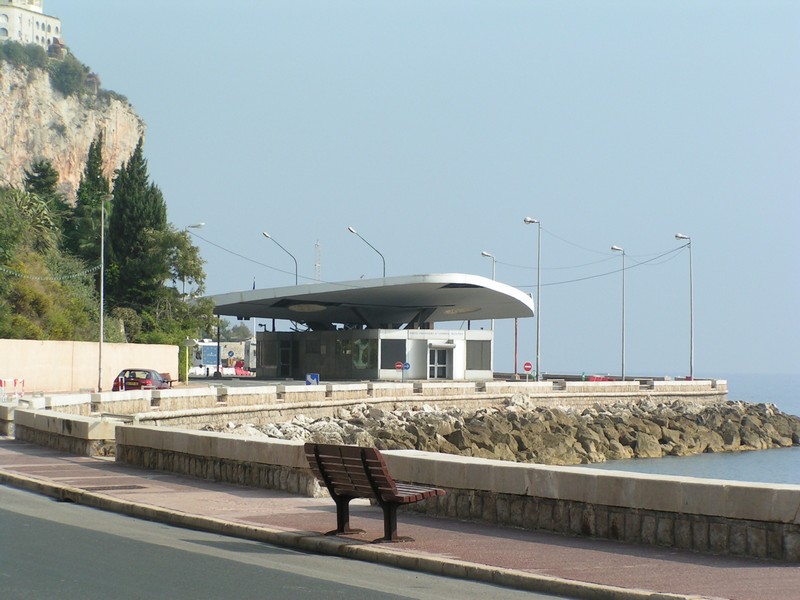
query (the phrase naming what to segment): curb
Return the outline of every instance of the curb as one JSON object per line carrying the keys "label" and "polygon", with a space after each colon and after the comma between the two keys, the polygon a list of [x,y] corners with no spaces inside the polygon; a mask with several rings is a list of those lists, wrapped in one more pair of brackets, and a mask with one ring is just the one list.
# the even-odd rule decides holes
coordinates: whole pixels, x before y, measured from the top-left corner
{"label": "curb", "polygon": [[491,584],[514,589],[591,600],[712,600],[705,596],[672,594],[617,587],[533,574],[523,571],[485,565],[447,558],[418,555],[358,541],[326,536],[316,532],[292,532],[261,526],[253,526],[124,500],[74,487],[0,471],[0,484],[44,495],[60,501],[70,502],[98,509],[175,526],[272,544],[281,547],[375,563],[407,570]]}

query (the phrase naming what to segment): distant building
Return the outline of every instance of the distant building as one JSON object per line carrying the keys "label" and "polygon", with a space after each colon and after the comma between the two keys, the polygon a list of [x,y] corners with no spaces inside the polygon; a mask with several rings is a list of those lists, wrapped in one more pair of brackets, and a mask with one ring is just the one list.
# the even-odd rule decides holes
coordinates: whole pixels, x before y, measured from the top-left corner
{"label": "distant building", "polygon": [[60,19],[43,13],[43,0],[0,0],[0,42],[9,41],[15,41],[25,44],[36,44],[48,50],[52,44],[59,42],[62,36]]}

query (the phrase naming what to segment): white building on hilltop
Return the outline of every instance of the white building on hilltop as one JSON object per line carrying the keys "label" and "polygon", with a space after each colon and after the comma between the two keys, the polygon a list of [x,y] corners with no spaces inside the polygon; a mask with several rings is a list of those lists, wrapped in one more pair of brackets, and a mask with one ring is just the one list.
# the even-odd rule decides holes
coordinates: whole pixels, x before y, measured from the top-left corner
{"label": "white building on hilltop", "polygon": [[36,44],[42,46],[46,51],[53,43],[61,41],[61,20],[43,13],[43,0],[0,0],[0,43],[7,41],[15,41],[25,44]]}

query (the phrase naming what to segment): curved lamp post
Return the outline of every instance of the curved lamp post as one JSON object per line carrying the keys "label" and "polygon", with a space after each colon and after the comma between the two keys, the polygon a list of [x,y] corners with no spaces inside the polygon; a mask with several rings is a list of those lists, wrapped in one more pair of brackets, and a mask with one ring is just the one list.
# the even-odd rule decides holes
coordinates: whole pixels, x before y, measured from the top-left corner
{"label": "curved lamp post", "polygon": [[622,258],[622,324],[621,347],[621,381],[625,382],[625,250],[621,247],[615,245],[610,248],[613,251],[621,252]]}
{"label": "curved lamp post", "polygon": [[283,246],[268,233],[265,231],[261,234],[272,241],[277,245],[286,253],[293,259],[295,267],[295,285],[298,286],[298,264],[296,258]]}
{"label": "curved lamp post", "polygon": [[[480,256],[490,258],[492,261],[492,280],[496,282],[496,257],[492,254],[486,251],[482,251]],[[490,330],[492,331],[491,348],[491,361],[490,366],[493,373],[494,371],[494,326],[495,320],[491,318],[490,325]]]}
{"label": "curved lamp post", "polygon": [[692,259],[692,248],[691,237],[677,232],[674,237],[678,240],[686,241],[686,247],[688,247],[689,253],[689,290],[690,312],[690,341],[689,358],[690,362],[689,377],[690,381],[694,379],[694,344],[693,339],[694,335],[693,312],[693,282]]}
{"label": "curved lamp post", "polygon": [[381,257],[383,266],[383,278],[387,277],[386,276],[386,266],[385,259],[381,252],[379,251],[371,244],[364,238],[352,227],[348,227],[348,231],[356,235],[377,253]]}
{"label": "curved lamp post", "polygon": [[537,224],[537,273],[536,296],[535,312],[536,324],[536,345],[535,368],[535,380],[540,381],[540,317],[541,313],[540,296],[540,275],[541,269],[540,265],[541,251],[541,224],[539,220],[526,216],[523,220],[524,224]]}

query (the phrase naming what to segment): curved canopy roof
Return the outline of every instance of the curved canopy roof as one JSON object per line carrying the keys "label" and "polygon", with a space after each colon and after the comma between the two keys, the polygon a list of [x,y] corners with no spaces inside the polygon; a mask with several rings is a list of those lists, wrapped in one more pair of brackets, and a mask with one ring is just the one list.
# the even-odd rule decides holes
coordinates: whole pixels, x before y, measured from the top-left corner
{"label": "curved canopy roof", "polygon": [[313,329],[334,329],[337,323],[348,327],[392,328],[444,321],[477,320],[532,317],[534,313],[533,302],[529,295],[513,287],[479,276],[463,274],[430,274],[333,283],[315,283],[291,287],[252,290],[211,296],[215,304],[215,314],[245,318],[274,318],[304,323]]}

